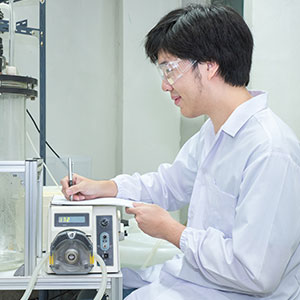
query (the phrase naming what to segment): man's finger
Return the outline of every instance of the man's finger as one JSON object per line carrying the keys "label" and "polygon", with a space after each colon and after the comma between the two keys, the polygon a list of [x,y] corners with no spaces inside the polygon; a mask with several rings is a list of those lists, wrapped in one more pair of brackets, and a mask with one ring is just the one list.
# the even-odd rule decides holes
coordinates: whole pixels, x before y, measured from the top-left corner
{"label": "man's finger", "polygon": [[134,208],[127,207],[126,209],[126,213],[131,214],[136,214],[136,210],[138,209]]}
{"label": "man's finger", "polygon": [[133,202],[133,206],[135,207],[127,207],[125,211],[127,212],[125,213],[132,214],[137,214],[138,211],[140,207],[144,207],[148,205],[148,204],[137,202]]}
{"label": "man's finger", "polygon": [[147,206],[148,204],[143,203],[139,202],[133,202],[133,206],[136,207]]}
{"label": "man's finger", "polygon": [[80,193],[76,194],[74,194],[73,197],[73,201],[79,201],[86,200],[86,197]]}
{"label": "man's finger", "polygon": [[63,178],[60,182],[62,186],[63,189],[67,189],[68,187],[68,177],[67,176]]}
{"label": "man's finger", "polygon": [[78,185],[74,185],[70,187],[66,190],[67,195],[68,195],[70,196],[78,193],[81,192],[81,187],[80,189],[79,183]]}

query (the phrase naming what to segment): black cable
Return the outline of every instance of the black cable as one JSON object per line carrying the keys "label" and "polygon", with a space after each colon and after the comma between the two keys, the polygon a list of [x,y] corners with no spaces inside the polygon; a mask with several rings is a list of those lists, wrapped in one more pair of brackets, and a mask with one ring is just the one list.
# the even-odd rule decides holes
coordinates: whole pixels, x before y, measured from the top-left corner
{"label": "black cable", "polygon": [[[26,111],[33,123],[38,132],[40,133],[40,130],[35,121],[32,115],[31,114],[27,108]],[[47,141],[45,141],[46,144],[49,148],[55,155],[57,158],[61,159],[61,158],[57,152],[55,151]]]}

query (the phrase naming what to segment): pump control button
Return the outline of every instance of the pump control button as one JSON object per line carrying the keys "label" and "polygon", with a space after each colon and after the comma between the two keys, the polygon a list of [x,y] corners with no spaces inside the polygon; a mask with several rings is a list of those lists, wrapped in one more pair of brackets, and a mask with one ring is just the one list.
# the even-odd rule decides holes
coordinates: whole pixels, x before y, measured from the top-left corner
{"label": "pump control button", "polygon": [[100,235],[100,249],[103,251],[105,251],[109,249],[110,247],[110,238],[107,232],[102,232]]}
{"label": "pump control button", "polygon": [[109,223],[109,220],[106,218],[105,218],[101,220],[100,223],[102,227],[107,227]]}

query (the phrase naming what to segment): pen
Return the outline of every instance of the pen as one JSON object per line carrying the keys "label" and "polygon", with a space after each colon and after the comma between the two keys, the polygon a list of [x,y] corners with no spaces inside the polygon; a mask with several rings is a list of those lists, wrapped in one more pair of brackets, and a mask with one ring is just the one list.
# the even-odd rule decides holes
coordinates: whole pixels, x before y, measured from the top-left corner
{"label": "pen", "polygon": [[[68,183],[70,188],[73,184],[73,168],[72,159],[70,158],[68,158],[68,174],[69,181]],[[73,195],[71,195],[70,198],[71,201],[73,201]]]}

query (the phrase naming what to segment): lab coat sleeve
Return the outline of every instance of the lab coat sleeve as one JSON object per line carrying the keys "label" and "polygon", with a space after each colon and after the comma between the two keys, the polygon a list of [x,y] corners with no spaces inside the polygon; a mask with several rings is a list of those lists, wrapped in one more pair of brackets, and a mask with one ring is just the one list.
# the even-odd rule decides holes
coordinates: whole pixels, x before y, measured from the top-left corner
{"label": "lab coat sleeve", "polygon": [[198,164],[197,159],[199,144],[199,133],[187,141],[178,154],[173,164],[161,164],[156,172],[147,173],[143,175],[136,173],[132,175],[123,174],[113,178],[118,187],[118,192],[117,197],[156,204],[168,210],[177,210],[185,204],[189,202],[191,195],[195,178],[197,173],[197,168]]}
{"label": "lab coat sleeve", "polygon": [[289,261],[299,243],[300,221],[300,203],[299,199],[300,191],[300,168],[289,155],[273,152],[262,157],[251,163],[244,172],[236,208],[232,237],[226,237],[223,232],[213,228],[208,228],[204,230],[194,229],[189,227],[185,229],[181,237],[180,246],[188,263],[202,274],[206,280],[217,286],[220,290],[239,292],[254,295],[265,295],[273,292],[278,285]]}

